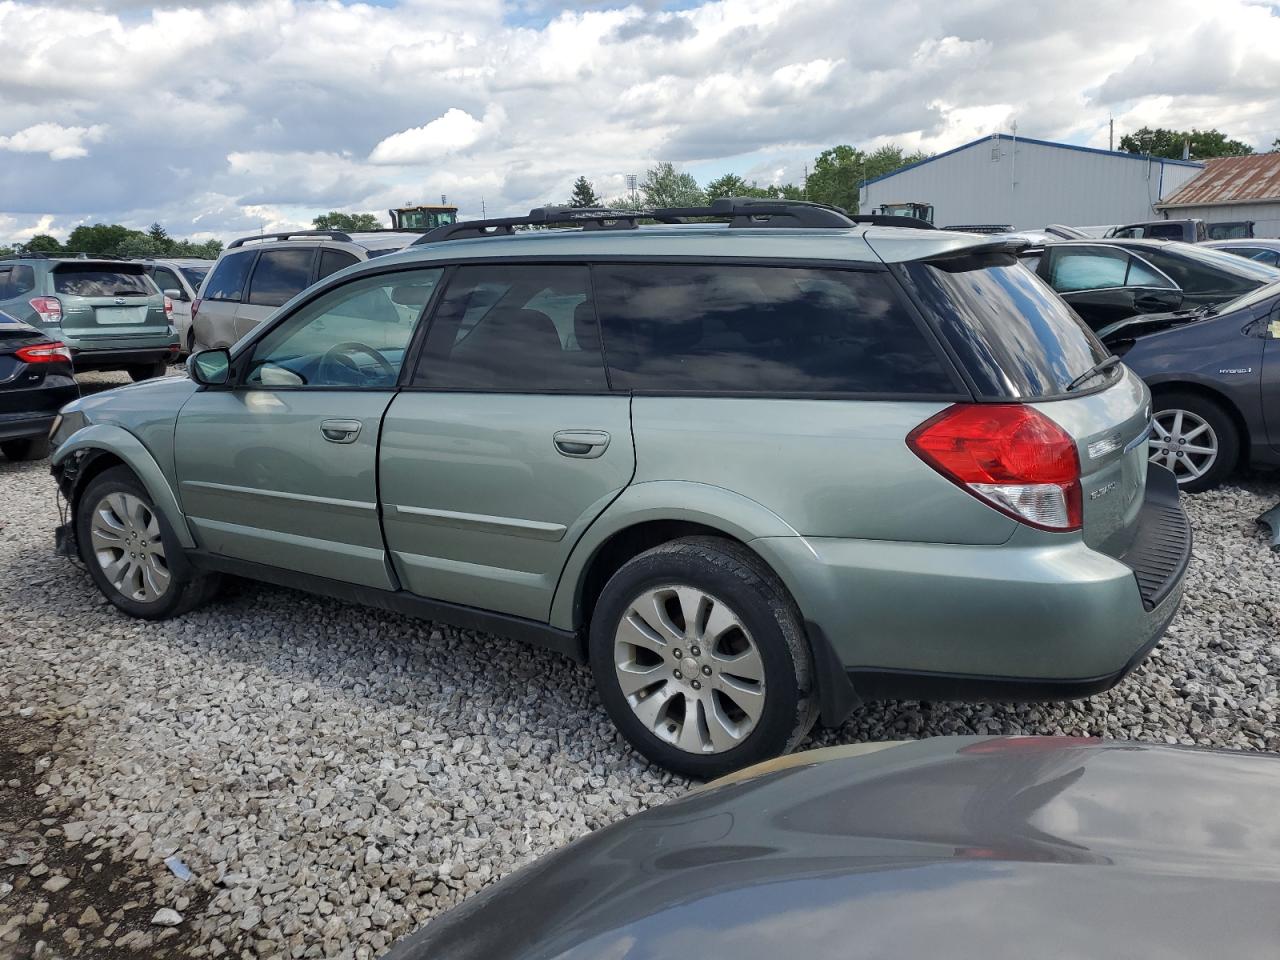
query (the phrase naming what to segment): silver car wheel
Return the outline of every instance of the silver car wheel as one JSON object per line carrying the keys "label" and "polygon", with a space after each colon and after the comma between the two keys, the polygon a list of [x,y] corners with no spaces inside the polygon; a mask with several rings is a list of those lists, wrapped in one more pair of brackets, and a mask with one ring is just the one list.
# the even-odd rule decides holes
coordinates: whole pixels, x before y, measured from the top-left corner
{"label": "silver car wheel", "polygon": [[114,492],[103,497],[94,507],[90,527],[91,544],[94,556],[107,580],[125,597],[139,602],[153,602],[161,598],[168,590],[171,578],[167,565],[158,519],[153,509],[138,497],[128,493]]}
{"label": "silver car wheel", "polygon": [[1164,466],[1172,472],[1179,483],[1188,483],[1200,477],[1215,465],[1219,449],[1219,440],[1211,425],[1204,419],[1191,411],[1180,409],[1166,409],[1155,414],[1153,435],[1149,441],[1149,457],[1151,461]]}
{"label": "silver car wheel", "polygon": [[716,754],[735,748],[751,734],[762,716],[765,700],[765,669],[759,648],[737,614],[721,600],[697,588],[685,585],[669,585],[647,590],[631,601],[615,632],[614,655],[615,674],[624,697],[635,714],[656,737],[690,754]]}

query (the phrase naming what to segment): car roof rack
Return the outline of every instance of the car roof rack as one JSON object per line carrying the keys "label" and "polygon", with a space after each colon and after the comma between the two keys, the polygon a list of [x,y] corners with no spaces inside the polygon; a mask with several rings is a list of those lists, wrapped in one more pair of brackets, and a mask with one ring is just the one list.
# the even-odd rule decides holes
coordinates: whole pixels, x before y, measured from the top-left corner
{"label": "car roof rack", "polygon": [[312,230],[299,230],[268,234],[262,234],[239,238],[233,241],[228,245],[227,250],[242,247],[249,242],[296,239],[330,239],[341,242],[351,242],[351,238],[348,233],[336,230]]}
{"label": "car roof rack", "polygon": [[934,225],[928,221],[921,218],[903,215],[875,214],[856,214],[849,217],[854,223],[881,226],[921,229],[937,229]]}
{"label": "car roof rack", "polygon": [[554,206],[535,208],[526,216],[469,221],[443,225],[428,232],[415,241],[415,245],[470,238],[511,235],[520,227],[566,227],[579,226],[586,230],[636,229],[642,219],[667,224],[679,224],[691,220],[728,220],[730,228],[759,227],[787,227],[836,229],[852,227],[856,224],[841,208],[807,201],[758,198],[718,198],[706,206],[657,208],[644,210],[625,210],[599,207],[585,208]]}
{"label": "car roof rack", "polygon": [[25,253],[14,253],[0,256],[0,261],[19,260],[97,260],[127,262],[135,258],[119,255],[78,251],[56,251],[52,252],[40,251],[32,251]]}

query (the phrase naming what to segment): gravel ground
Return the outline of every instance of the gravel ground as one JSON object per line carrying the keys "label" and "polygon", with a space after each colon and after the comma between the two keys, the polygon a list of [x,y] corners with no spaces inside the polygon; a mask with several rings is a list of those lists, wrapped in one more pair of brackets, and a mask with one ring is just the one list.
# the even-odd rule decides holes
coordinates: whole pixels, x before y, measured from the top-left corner
{"label": "gravel ground", "polygon": [[[233,584],[215,603],[178,621],[150,625],[127,619],[102,599],[82,570],[51,552],[57,509],[47,465],[0,462],[0,957],[375,957],[395,939],[499,876],[593,829],[681,794],[688,784],[647,766],[625,746],[602,711],[585,670],[551,654],[496,638],[253,584]],[[812,744],[964,733],[1073,734],[1279,751],[1280,564],[1253,520],[1280,498],[1278,479],[1255,476],[1188,501],[1198,538],[1184,610],[1153,657],[1115,690],[1082,703],[1028,706],[891,703],[870,705],[838,731],[816,731]],[[193,874],[184,881],[164,861],[173,856]]]}

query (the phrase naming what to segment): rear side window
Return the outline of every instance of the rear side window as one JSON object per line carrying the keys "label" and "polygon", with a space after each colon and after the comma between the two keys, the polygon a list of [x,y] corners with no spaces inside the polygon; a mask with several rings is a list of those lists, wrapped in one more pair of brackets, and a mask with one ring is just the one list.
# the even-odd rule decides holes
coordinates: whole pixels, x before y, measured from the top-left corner
{"label": "rear side window", "polygon": [[607,264],[594,267],[600,317],[611,380],[615,388],[663,392],[952,394],[958,390],[936,352],[896,292],[888,273],[712,264]]}
{"label": "rear side window", "polygon": [[180,297],[183,296],[183,289],[181,284],[176,275],[166,267],[156,267],[154,270],[153,278],[159,288],[163,291],[172,289],[178,291]]}
{"label": "rear side window", "polygon": [[267,250],[262,252],[254,269],[246,301],[251,304],[266,306],[280,306],[307,287],[310,283],[311,269],[315,253],[314,249],[297,249]]}
{"label": "rear side window", "polygon": [[981,395],[993,398],[1035,398],[1062,394],[1073,380],[1109,354],[1066,304],[1041,280],[1006,254],[987,254],[905,264],[899,268],[905,284],[923,310],[932,315],[940,331],[961,358]]}
{"label": "rear side window", "polygon": [[23,264],[0,268],[0,300],[8,300],[29,293],[34,289],[35,283],[34,269]]}
{"label": "rear side window", "polygon": [[1120,287],[1124,285],[1128,261],[1128,257],[1123,251],[1103,248],[1063,249],[1051,252],[1050,284],[1059,292],[1069,292]]}
{"label": "rear side window", "polygon": [[359,261],[356,257],[345,251],[324,248],[321,252],[317,280],[330,275]]}
{"label": "rear side window", "polygon": [[255,253],[251,250],[227,255],[217,263],[203,292],[203,298],[210,300],[240,301]]}
{"label": "rear side window", "polygon": [[140,267],[135,269],[94,266],[60,266],[54,270],[54,289],[57,294],[88,297],[148,297],[158,292]]}
{"label": "rear side window", "polygon": [[435,313],[413,385],[433,389],[484,390],[494,392],[603,392],[608,389],[591,291],[590,273],[585,265],[507,265],[462,266],[456,270]]}

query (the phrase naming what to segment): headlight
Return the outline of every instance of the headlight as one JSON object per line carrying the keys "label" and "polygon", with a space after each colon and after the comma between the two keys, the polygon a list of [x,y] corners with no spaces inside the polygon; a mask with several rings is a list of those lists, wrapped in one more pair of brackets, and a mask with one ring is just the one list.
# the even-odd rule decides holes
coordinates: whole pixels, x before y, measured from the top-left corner
{"label": "headlight", "polygon": [[78,411],[64,409],[55,418],[50,431],[50,446],[56,449],[68,438],[87,424],[84,414]]}

